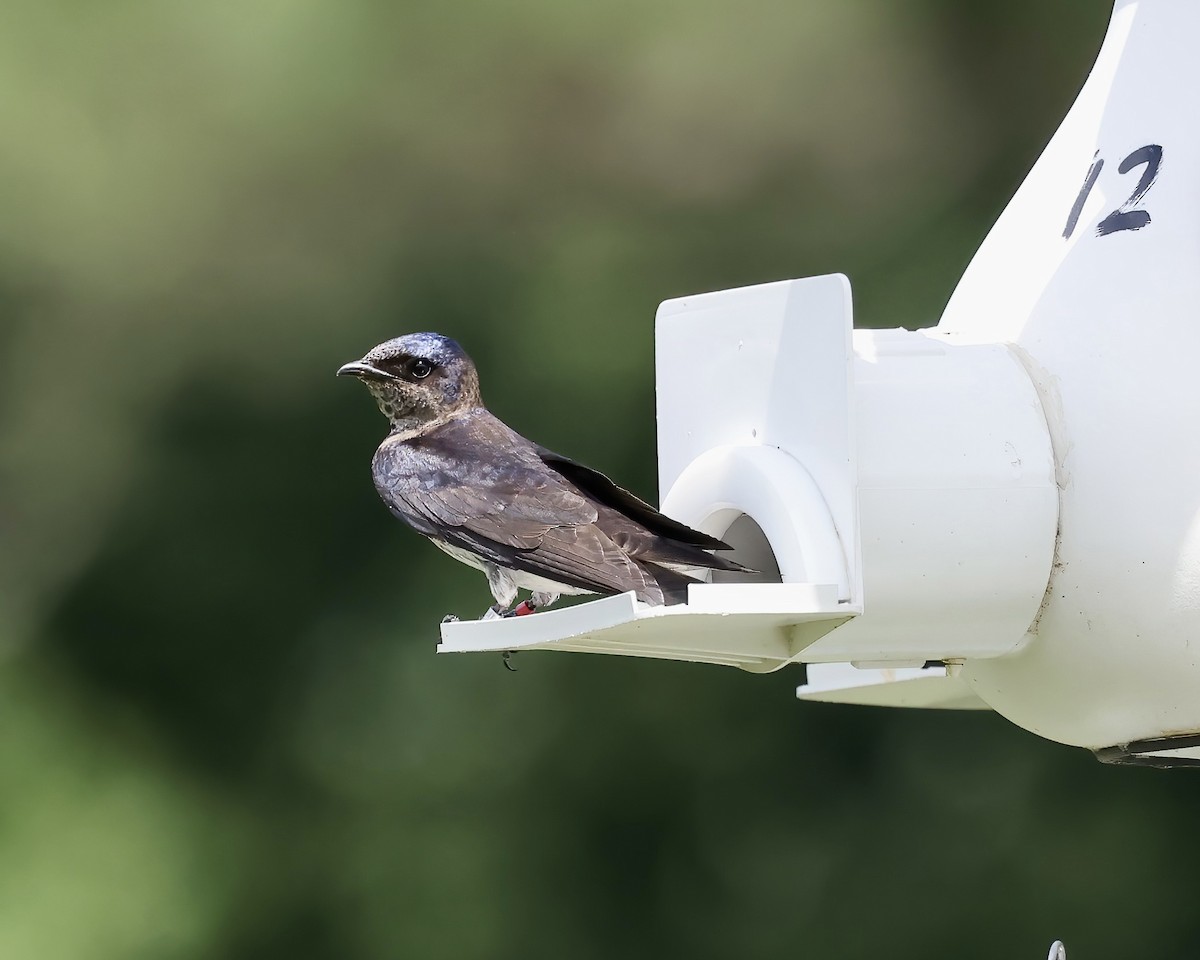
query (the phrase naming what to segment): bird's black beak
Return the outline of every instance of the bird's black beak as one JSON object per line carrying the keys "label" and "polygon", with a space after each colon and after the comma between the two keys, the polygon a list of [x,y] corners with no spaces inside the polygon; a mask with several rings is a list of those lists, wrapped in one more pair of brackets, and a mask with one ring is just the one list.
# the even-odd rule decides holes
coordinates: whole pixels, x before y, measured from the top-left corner
{"label": "bird's black beak", "polygon": [[353,376],[360,379],[383,380],[395,379],[391,375],[364,361],[359,360],[345,364],[337,370],[336,376]]}

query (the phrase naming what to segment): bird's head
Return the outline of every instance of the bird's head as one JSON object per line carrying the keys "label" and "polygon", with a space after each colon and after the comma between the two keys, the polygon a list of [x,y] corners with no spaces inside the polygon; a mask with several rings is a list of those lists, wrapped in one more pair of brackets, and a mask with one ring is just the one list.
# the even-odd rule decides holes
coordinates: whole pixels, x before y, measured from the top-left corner
{"label": "bird's head", "polygon": [[443,419],[481,404],[478,377],[473,362],[455,341],[436,333],[414,333],[386,341],[371,349],[362,359],[345,364],[336,373],[340,376],[354,376],[364,382],[396,431],[419,431],[430,422]]}

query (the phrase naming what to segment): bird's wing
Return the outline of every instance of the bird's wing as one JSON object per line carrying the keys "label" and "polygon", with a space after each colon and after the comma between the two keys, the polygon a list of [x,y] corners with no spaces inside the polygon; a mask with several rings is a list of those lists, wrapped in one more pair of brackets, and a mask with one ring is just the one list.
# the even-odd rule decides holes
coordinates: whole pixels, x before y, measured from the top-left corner
{"label": "bird's wing", "polygon": [[510,567],[543,577],[554,582],[568,584],[582,589],[603,593],[619,593],[632,590],[652,602],[661,602],[661,594],[653,578],[594,524],[559,526],[549,529],[536,547],[508,555],[505,561]]}
{"label": "bird's wing", "polygon": [[[691,568],[753,573],[750,569],[726,557],[707,552],[732,550],[729,545],[664,515],[602,474],[577,462],[539,447],[536,452],[546,465],[558,472],[578,490],[598,505],[597,526],[628,555],[644,568],[647,563],[673,565]],[[654,576],[661,584],[663,578]]]}
{"label": "bird's wing", "polygon": [[374,465],[376,487],[391,510],[422,533],[465,548],[497,564],[589,590],[619,592],[652,588],[653,581],[596,525],[597,507],[536,457],[524,455],[520,445],[482,447],[478,430],[464,434],[462,429],[439,431],[417,441],[385,443],[377,453]]}
{"label": "bird's wing", "polygon": [[652,533],[707,550],[731,550],[729,545],[666,516],[601,473],[574,460],[538,446],[537,453],[546,465],[603,505],[619,512]]}
{"label": "bird's wing", "polygon": [[536,546],[550,529],[563,525],[589,524],[596,519],[596,508],[548,471],[537,471],[522,463],[507,460],[467,461],[432,450],[413,451],[408,445],[396,444],[386,451],[382,448],[376,459],[376,482],[380,493],[392,508],[424,533],[433,534],[449,528],[461,528],[497,543],[524,550]]}

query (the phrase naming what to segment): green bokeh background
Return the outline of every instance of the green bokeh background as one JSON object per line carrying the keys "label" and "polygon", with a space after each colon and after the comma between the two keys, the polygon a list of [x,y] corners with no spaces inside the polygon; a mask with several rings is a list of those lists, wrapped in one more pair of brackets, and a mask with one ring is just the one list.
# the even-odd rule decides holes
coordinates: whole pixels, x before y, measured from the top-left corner
{"label": "green bokeh background", "polygon": [[965,263],[1071,102],[1097,50],[1110,11],[1103,0],[823,0],[383,3],[376,0],[226,0],[189,4],[10,0],[0,39],[0,603],[0,958],[167,958],[590,958],[963,957],[1030,960],[1061,936],[1081,960],[1143,956],[1148,927],[1169,958],[1200,954],[1195,872],[1198,783],[1186,774],[1104,768],[1086,753],[1042,741],[993,715],[902,712],[797,704],[798,670],[759,676],[709,666],[530,654],[510,676],[495,657],[435,657],[436,622],[447,611],[476,615],[489,601],[484,583],[390,519],[370,485],[368,460],[385,427],[361,387],[332,377],[337,366],[391,335],[429,328],[456,336],[476,358],[491,407],[521,431],[655,497],[652,319],[658,301],[687,293],[840,270],[852,278],[859,326],[933,324]]}

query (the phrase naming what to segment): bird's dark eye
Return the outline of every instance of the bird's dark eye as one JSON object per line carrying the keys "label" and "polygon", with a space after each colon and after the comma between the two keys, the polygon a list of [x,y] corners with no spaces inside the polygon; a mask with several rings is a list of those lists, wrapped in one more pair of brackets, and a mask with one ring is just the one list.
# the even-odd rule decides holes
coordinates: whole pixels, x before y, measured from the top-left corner
{"label": "bird's dark eye", "polygon": [[417,358],[411,364],[409,369],[412,376],[417,379],[422,379],[428,376],[432,371],[434,365],[430,361],[423,358]]}

